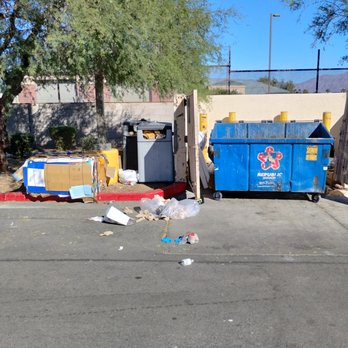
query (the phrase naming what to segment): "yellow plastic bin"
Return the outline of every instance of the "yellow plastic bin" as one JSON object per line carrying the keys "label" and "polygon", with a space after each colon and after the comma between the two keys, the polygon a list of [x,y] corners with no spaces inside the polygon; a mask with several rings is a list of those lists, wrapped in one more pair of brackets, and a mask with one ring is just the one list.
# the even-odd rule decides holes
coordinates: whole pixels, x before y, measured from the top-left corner
{"label": "yellow plastic bin", "polygon": [[107,175],[107,184],[110,185],[117,184],[118,182],[119,159],[119,153],[118,149],[114,149],[104,150],[97,151],[106,157],[108,163],[107,164],[106,177]]}

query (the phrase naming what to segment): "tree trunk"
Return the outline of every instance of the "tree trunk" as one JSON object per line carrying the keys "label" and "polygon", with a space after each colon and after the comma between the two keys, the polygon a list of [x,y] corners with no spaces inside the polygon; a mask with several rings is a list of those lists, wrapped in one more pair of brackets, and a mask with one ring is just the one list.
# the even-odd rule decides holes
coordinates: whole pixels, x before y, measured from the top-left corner
{"label": "tree trunk", "polygon": [[97,130],[98,140],[100,144],[105,144],[107,139],[106,138],[106,125],[104,109],[104,77],[102,73],[101,72],[97,72],[96,74],[95,72],[95,84],[96,102],[97,124]]}
{"label": "tree trunk", "polygon": [[0,173],[5,172],[7,172],[8,168],[8,165],[5,151],[6,145],[6,137],[5,120],[4,109],[0,101]]}

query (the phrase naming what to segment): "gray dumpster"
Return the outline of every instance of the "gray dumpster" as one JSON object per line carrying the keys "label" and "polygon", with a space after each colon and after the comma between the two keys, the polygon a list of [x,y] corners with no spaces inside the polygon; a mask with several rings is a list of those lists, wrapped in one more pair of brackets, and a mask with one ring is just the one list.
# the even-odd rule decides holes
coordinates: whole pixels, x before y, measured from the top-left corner
{"label": "gray dumpster", "polygon": [[137,157],[138,159],[137,148],[137,134],[136,136],[137,129],[137,125],[142,121],[138,120],[128,120],[123,123],[123,160],[122,158],[123,169],[138,170],[138,162]]}
{"label": "gray dumpster", "polygon": [[170,123],[148,122],[141,122],[137,127],[137,139],[138,161],[139,182],[172,182],[174,179],[172,140],[172,126]]}

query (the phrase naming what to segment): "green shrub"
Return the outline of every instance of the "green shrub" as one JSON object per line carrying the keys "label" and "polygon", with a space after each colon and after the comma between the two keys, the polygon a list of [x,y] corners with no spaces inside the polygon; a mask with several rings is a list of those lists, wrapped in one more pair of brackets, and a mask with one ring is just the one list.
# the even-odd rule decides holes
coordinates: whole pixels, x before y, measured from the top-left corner
{"label": "green shrub", "polygon": [[56,148],[59,150],[67,150],[71,149],[75,146],[76,142],[76,130],[74,127],[68,126],[57,126],[55,127],[50,127],[49,130],[49,134],[52,139],[55,143]]}
{"label": "green shrub", "polygon": [[34,145],[34,138],[31,134],[27,133],[14,133],[10,138],[10,151],[14,156],[22,158],[27,157],[29,157],[32,153],[32,152]]}
{"label": "green shrub", "polygon": [[98,141],[94,136],[90,135],[86,136],[81,139],[81,146],[83,151],[89,151],[94,150],[96,145],[97,145]]}

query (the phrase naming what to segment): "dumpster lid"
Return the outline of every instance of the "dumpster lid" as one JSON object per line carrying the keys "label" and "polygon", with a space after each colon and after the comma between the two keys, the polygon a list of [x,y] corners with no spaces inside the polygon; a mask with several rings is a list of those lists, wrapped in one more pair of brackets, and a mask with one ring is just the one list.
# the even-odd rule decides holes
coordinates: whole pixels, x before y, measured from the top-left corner
{"label": "dumpster lid", "polygon": [[294,139],[309,138],[331,138],[331,135],[325,126],[320,122],[294,122],[286,124],[286,138]]}
{"label": "dumpster lid", "polygon": [[139,123],[137,127],[138,130],[163,130],[166,128],[171,127],[171,123],[162,122],[150,121],[144,121],[140,123]]}
{"label": "dumpster lid", "polygon": [[137,125],[142,122],[147,120],[143,119],[140,119],[142,120],[136,119],[127,119],[129,120],[125,120],[123,123],[123,125],[128,125],[133,126]]}
{"label": "dumpster lid", "polygon": [[216,123],[212,131],[210,139],[211,144],[218,143],[239,142],[243,143],[250,142],[265,142],[274,141],[287,143],[288,142],[327,142],[333,143],[333,139],[330,133],[324,125],[320,122],[291,122],[289,123]]}

